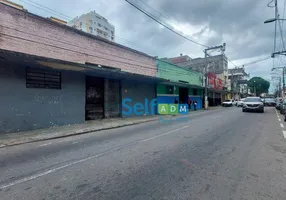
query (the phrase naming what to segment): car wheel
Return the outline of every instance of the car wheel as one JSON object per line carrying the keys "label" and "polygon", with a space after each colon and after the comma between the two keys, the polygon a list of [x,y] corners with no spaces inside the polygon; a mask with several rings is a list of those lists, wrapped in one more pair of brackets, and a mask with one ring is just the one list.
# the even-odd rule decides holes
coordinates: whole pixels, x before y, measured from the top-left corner
{"label": "car wheel", "polygon": [[264,113],[264,109],[260,111],[260,113]]}
{"label": "car wheel", "polygon": [[245,112],[245,109],[242,109],[242,112]]}
{"label": "car wheel", "polygon": [[284,121],[285,123],[286,121],[286,116],[285,114]]}

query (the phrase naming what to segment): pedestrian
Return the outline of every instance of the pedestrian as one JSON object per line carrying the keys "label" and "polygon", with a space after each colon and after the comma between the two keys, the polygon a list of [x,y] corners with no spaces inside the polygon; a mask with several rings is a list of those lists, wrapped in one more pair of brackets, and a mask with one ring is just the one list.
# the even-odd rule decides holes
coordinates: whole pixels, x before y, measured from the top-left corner
{"label": "pedestrian", "polygon": [[194,102],[194,109],[196,112],[197,103],[196,99]]}
{"label": "pedestrian", "polygon": [[188,108],[190,112],[191,110],[191,106],[192,102],[189,96],[188,101]]}

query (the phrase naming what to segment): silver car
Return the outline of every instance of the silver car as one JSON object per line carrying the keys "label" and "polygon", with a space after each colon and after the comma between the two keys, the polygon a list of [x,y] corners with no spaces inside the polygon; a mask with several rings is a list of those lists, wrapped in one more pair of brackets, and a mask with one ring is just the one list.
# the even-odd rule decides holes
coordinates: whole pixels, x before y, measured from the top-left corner
{"label": "silver car", "polygon": [[247,97],[244,101],[242,105],[242,112],[251,111],[257,111],[263,113],[264,111],[264,105],[262,99],[259,97]]}

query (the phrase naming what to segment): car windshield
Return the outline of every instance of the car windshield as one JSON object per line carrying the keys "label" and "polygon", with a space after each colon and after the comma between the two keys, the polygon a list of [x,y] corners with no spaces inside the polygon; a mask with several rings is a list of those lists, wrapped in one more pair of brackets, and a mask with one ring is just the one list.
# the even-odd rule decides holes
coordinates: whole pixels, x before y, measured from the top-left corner
{"label": "car windshield", "polygon": [[244,102],[261,102],[261,99],[259,98],[246,98]]}
{"label": "car windshield", "polygon": [[265,102],[274,102],[274,99],[265,99]]}

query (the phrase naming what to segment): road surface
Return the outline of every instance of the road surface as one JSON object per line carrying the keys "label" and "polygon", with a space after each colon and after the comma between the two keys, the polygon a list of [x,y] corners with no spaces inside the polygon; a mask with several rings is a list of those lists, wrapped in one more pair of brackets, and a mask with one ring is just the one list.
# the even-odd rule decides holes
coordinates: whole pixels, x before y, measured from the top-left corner
{"label": "road surface", "polygon": [[274,108],[266,108],[264,114],[258,113],[243,113],[240,108],[224,108],[216,110],[197,113],[180,121],[158,122],[153,122],[66,138],[39,142],[4,148],[0,148],[0,200],[20,200],[81,199],[85,200],[92,199],[99,200],[103,199],[112,200],[177,200],[204,199],[233,200],[238,199],[252,200],[257,199],[261,200],[286,199],[286,140],[283,135],[284,127],[283,118],[278,115]]}

